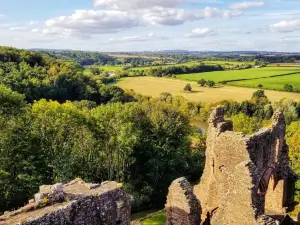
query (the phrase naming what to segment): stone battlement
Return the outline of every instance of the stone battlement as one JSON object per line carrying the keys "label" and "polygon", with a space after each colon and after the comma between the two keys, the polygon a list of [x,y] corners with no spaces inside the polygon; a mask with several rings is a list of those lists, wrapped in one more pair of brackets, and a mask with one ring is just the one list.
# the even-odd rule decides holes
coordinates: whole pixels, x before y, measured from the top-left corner
{"label": "stone battlement", "polygon": [[112,225],[130,225],[130,220],[131,206],[129,197],[122,188],[122,184],[115,182],[105,182],[101,184],[89,184],[80,179],[76,179],[67,184],[44,185],[40,187],[40,191],[34,197],[34,199],[30,200],[28,205],[14,212],[7,213],[0,217],[0,225],[7,225],[19,224],[26,225],[59,225],[63,224],[78,225],[86,224],[93,225],[103,224]]}

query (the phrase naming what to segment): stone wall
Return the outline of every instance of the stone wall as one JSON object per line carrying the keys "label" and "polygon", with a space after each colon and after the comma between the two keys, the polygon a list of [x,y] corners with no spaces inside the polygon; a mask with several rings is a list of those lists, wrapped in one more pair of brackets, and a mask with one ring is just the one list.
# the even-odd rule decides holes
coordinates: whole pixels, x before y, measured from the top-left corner
{"label": "stone wall", "polygon": [[166,210],[167,220],[167,225],[200,225],[200,220],[201,208],[198,200],[194,194],[192,185],[184,178],[180,178],[172,182],[169,188],[169,192],[167,198]]}
{"label": "stone wall", "polygon": [[[224,107],[217,107],[212,113],[209,119],[209,127],[208,131],[205,168],[200,184],[195,186],[194,193],[201,204],[202,211],[201,216],[202,224],[209,225],[231,225],[235,224],[252,225],[272,225],[279,224],[279,218],[283,218],[287,207],[291,206],[294,193],[290,191],[294,185],[295,177],[289,166],[288,147],[285,141],[285,123],[283,114],[278,112],[274,114],[273,123],[271,127],[263,129],[251,136],[240,133],[233,132],[233,125],[231,121],[224,121]],[[182,207],[186,204],[181,203]]]}
{"label": "stone wall", "polygon": [[39,193],[35,195],[35,199],[30,201],[29,205],[17,211],[6,214],[0,218],[0,224],[7,225],[13,224],[32,225],[60,225],[64,224],[73,225],[81,225],[85,224],[94,225],[130,225],[131,212],[130,197],[123,191],[121,184],[114,182],[106,182],[101,185],[95,184],[86,184],[81,179],[77,179],[65,185],[59,184],[51,186],[41,186]]}

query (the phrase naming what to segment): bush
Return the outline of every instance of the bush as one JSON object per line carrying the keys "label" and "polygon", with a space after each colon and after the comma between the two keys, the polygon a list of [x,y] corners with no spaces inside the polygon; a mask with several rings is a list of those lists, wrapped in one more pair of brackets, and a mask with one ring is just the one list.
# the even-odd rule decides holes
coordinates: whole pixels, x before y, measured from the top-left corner
{"label": "bush", "polygon": [[206,82],[204,79],[202,79],[198,81],[197,84],[201,85],[202,87],[205,86]]}
{"label": "bush", "polygon": [[192,88],[190,84],[187,84],[184,89],[184,91],[191,92],[192,92]]}
{"label": "bush", "polygon": [[284,86],[284,90],[289,92],[293,92],[293,86],[289,84],[285,84]]}
{"label": "bush", "polygon": [[215,82],[213,81],[209,81],[211,80],[207,81],[207,85],[210,87],[214,87],[215,86]]}

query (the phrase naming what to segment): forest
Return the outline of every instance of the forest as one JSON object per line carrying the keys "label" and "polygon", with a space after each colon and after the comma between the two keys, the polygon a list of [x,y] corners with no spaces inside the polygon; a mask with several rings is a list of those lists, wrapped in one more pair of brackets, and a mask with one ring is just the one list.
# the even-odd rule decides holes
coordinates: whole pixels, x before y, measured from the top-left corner
{"label": "forest", "polygon": [[[269,124],[274,111],[278,109],[284,111],[287,124],[287,140],[290,147],[290,155],[295,171],[300,174],[299,152],[300,118],[300,103],[285,99],[272,105],[263,90],[256,91],[251,99],[242,102],[224,101],[211,104],[189,102],[182,97],[175,97],[168,93],[163,93],[157,98],[139,95],[130,90],[125,91],[113,85],[108,85],[102,82],[103,76],[83,74],[83,67],[78,63],[55,58],[36,52],[0,47],[0,209],[0,213],[22,206],[38,189],[39,185],[70,181],[78,176],[89,182],[100,183],[107,180],[114,180],[124,183],[125,188],[134,198],[133,212],[145,209],[163,207],[168,187],[175,178],[185,176],[193,183],[198,182],[204,166],[205,136],[199,133],[197,122],[207,120],[212,108],[218,105],[224,105],[228,118],[233,119],[235,130],[250,134]],[[296,200],[300,200],[298,187]]]}
{"label": "forest", "polygon": [[110,56],[109,55],[97,52],[76,51],[68,50],[40,50],[39,52],[41,53],[49,56],[56,59],[76,62],[83,66],[97,65],[101,66],[106,65],[123,65],[130,64],[133,66],[137,66],[141,65],[144,66],[151,65],[154,61],[154,60],[150,58],[132,57],[126,57],[122,58]]}

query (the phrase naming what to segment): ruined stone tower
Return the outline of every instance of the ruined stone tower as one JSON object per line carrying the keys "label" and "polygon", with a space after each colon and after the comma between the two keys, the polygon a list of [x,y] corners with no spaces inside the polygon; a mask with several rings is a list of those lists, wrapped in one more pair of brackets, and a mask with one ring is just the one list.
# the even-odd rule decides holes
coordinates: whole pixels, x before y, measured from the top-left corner
{"label": "ruined stone tower", "polygon": [[279,224],[280,218],[285,214],[285,210],[293,203],[295,180],[295,176],[289,166],[288,147],[285,141],[285,123],[283,114],[279,113],[275,113],[272,126],[261,130],[257,133],[250,136],[239,133],[233,132],[233,125],[231,121],[224,121],[224,107],[217,107],[210,116],[207,143],[205,169],[200,184],[194,187],[194,194],[199,201],[202,209],[201,218],[201,224],[210,225],[271,225]]}

